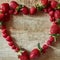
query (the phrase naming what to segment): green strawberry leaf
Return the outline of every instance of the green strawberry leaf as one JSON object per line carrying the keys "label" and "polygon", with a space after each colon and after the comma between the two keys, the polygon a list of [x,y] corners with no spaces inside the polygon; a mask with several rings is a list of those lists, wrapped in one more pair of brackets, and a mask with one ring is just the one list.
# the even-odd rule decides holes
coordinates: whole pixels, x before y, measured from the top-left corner
{"label": "green strawberry leaf", "polygon": [[15,9],[19,12],[22,7],[24,7],[24,5],[20,5]]}
{"label": "green strawberry leaf", "polygon": [[42,11],[43,10],[43,6],[41,6],[37,8],[39,9],[37,10]]}
{"label": "green strawberry leaf", "polygon": [[49,34],[52,36],[59,37],[60,35],[60,34]]}
{"label": "green strawberry leaf", "polygon": [[35,5],[38,11],[42,11],[44,7],[45,6],[39,6],[41,5],[37,4]]}

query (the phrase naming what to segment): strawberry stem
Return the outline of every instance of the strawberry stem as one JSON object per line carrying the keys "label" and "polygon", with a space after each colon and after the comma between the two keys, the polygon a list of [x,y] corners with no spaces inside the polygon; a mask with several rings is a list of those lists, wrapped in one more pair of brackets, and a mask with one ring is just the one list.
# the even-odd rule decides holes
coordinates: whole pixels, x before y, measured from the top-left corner
{"label": "strawberry stem", "polygon": [[41,52],[42,50],[42,49],[40,45],[40,43],[38,43],[38,47]]}

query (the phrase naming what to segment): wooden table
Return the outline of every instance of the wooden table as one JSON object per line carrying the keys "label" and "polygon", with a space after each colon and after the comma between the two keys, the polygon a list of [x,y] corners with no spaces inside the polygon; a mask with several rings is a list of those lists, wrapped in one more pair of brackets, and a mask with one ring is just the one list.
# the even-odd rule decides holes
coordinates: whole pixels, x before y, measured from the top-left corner
{"label": "wooden table", "polygon": [[[33,16],[26,16],[24,15],[20,16],[22,15],[18,16],[13,16],[13,19],[12,17],[11,21],[8,22],[7,25],[9,29],[11,32],[11,36],[12,36],[16,39],[16,43],[20,46],[21,46],[29,50],[30,52],[33,48],[37,47],[37,43],[40,42],[41,43],[41,47],[44,43],[45,42],[46,42],[49,36],[49,29],[51,25],[51,21],[50,23],[48,14],[42,13],[41,12]],[[2,37],[1,30],[0,31],[0,60],[18,60],[17,55],[18,54],[14,52],[8,45],[5,39]],[[58,41],[57,39],[57,44],[54,44],[54,47],[50,48],[47,52],[47,53],[43,55],[38,59],[41,60],[60,60],[60,40],[59,42],[60,38]],[[16,1],[19,3],[25,4],[26,5],[30,7],[30,6],[35,5],[31,2],[33,1],[34,2],[33,0],[28,1],[30,0],[23,0],[25,1],[21,0],[23,1],[15,0]],[[7,2],[13,1],[11,0],[0,0],[0,3]]]}

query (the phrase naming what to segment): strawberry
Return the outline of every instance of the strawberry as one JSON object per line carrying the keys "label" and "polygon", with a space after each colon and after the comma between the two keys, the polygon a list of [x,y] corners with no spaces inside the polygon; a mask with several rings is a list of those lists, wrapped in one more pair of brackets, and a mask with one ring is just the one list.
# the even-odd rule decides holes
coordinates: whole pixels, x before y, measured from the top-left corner
{"label": "strawberry", "polygon": [[2,34],[3,37],[6,38],[8,36],[7,33]]}
{"label": "strawberry", "polygon": [[4,34],[8,31],[6,29],[2,29],[2,33]]}
{"label": "strawberry", "polygon": [[50,17],[50,21],[52,22],[55,21],[55,17]]}
{"label": "strawberry", "polygon": [[57,8],[58,2],[54,0],[51,1],[51,6],[53,9]]}
{"label": "strawberry", "polygon": [[42,5],[46,6],[48,4],[48,0],[41,0]]}
{"label": "strawberry", "polygon": [[18,52],[20,50],[19,47],[16,47],[15,50],[15,52]]}
{"label": "strawberry", "polygon": [[51,7],[48,7],[48,13],[53,10],[52,9]]}
{"label": "strawberry", "polygon": [[55,23],[54,22],[50,29],[50,34],[55,34],[59,33],[59,26]]}
{"label": "strawberry", "polygon": [[18,52],[20,49],[19,48],[15,46],[13,41],[7,43],[9,44],[7,45],[12,46],[10,47],[16,51],[14,52]]}
{"label": "strawberry", "polygon": [[22,54],[17,57],[21,60],[30,60],[29,57],[29,56],[27,51],[25,51],[21,53]]}
{"label": "strawberry", "polygon": [[13,1],[11,1],[9,5],[11,8],[16,9],[19,5],[17,2]]}
{"label": "strawberry", "polygon": [[50,11],[49,14],[52,18],[54,15],[54,11]]}
{"label": "strawberry", "polygon": [[14,42],[9,42],[8,44],[9,46],[13,46],[14,44]]}
{"label": "strawberry", "polygon": [[54,15],[55,19],[59,19],[60,17],[60,10],[56,10]]}
{"label": "strawberry", "polygon": [[7,22],[10,20],[10,14],[8,13],[6,13],[4,17],[4,20],[2,21]]}
{"label": "strawberry", "polygon": [[37,49],[33,49],[30,54],[30,59],[34,59],[40,56],[40,51]]}
{"label": "strawberry", "polygon": [[27,15],[29,13],[29,9],[28,8],[24,6],[21,10],[23,14]]}
{"label": "strawberry", "polygon": [[16,49],[16,46],[14,45],[11,46],[12,49]]}
{"label": "strawberry", "polygon": [[9,36],[7,36],[6,39],[9,43],[10,42],[12,41],[12,38]]}
{"label": "strawberry", "polygon": [[0,13],[0,20],[1,22],[4,17],[4,13]]}
{"label": "strawberry", "polygon": [[48,13],[48,9],[46,8],[45,8],[42,10],[46,13]]}
{"label": "strawberry", "polygon": [[12,10],[11,8],[9,11],[9,14],[13,14],[14,12],[13,8]]}
{"label": "strawberry", "polygon": [[42,52],[45,53],[47,50],[49,46],[48,47],[45,43],[42,48]]}
{"label": "strawberry", "polygon": [[37,12],[37,9],[35,7],[31,7],[30,10],[30,14],[33,15]]}
{"label": "strawberry", "polygon": [[18,11],[16,9],[13,14],[16,15],[18,14]]}
{"label": "strawberry", "polygon": [[20,55],[20,60],[29,60],[29,58],[27,56],[23,55],[21,57]]}
{"label": "strawberry", "polygon": [[54,37],[50,36],[48,42],[47,40],[47,45],[51,45],[52,43],[53,41],[54,43]]}
{"label": "strawberry", "polygon": [[0,9],[2,9],[3,13],[5,13],[9,11],[9,4],[8,3],[4,3],[0,5]]}

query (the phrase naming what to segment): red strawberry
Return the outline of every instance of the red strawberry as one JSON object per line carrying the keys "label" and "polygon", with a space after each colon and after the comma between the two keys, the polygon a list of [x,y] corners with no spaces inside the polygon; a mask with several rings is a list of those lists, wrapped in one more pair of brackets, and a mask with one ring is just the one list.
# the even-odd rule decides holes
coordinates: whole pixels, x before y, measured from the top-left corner
{"label": "red strawberry", "polygon": [[48,4],[48,0],[41,0],[42,5],[46,6]]}
{"label": "red strawberry", "polygon": [[16,49],[16,46],[14,45],[11,46],[12,49]]}
{"label": "red strawberry", "polygon": [[18,52],[20,50],[17,46],[15,49],[15,52]]}
{"label": "red strawberry", "polygon": [[30,54],[30,59],[34,59],[40,56],[40,51],[37,49],[33,49],[31,53]]}
{"label": "red strawberry", "polygon": [[2,21],[7,22],[10,20],[10,14],[8,13],[6,13],[4,17],[4,20]]}
{"label": "red strawberry", "polygon": [[55,9],[57,7],[58,3],[58,2],[54,0],[55,1],[52,0],[51,3],[51,7]]}
{"label": "red strawberry", "polygon": [[9,11],[9,4],[8,3],[4,3],[0,5],[0,9],[2,9],[3,13],[5,13]]}
{"label": "red strawberry", "polygon": [[30,10],[30,14],[33,15],[37,12],[37,9],[35,7],[31,7]]}
{"label": "red strawberry", "polygon": [[45,53],[49,46],[48,47],[45,43],[42,48],[42,52]]}
{"label": "red strawberry", "polygon": [[50,21],[52,22],[56,20],[55,19],[54,17],[50,17]]}
{"label": "red strawberry", "polygon": [[59,33],[59,26],[56,24],[54,22],[50,29],[50,34],[55,34]]}
{"label": "red strawberry", "polygon": [[29,57],[28,53],[29,52],[25,51],[21,54],[23,55],[19,55],[18,58],[21,60],[30,60]]}
{"label": "red strawberry", "polygon": [[13,14],[16,15],[18,14],[18,11],[16,9]]}
{"label": "red strawberry", "polygon": [[21,10],[23,14],[27,15],[29,13],[29,9],[28,8],[24,6]]}
{"label": "red strawberry", "polygon": [[20,49],[15,45],[13,41],[12,41],[7,44],[10,46],[12,46],[10,47],[16,51],[14,52],[18,52]]}
{"label": "red strawberry", "polygon": [[11,8],[9,11],[9,14],[13,14],[14,12],[13,8],[12,10]]}
{"label": "red strawberry", "polygon": [[4,17],[4,14],[2,13],[0,13],[0,20],[1,22]]}
{"label": "red strawberry", "polygon": [[54,43],[54,37],[50,36],[48,42],[47,40],[47,45],[51,45],[52,43],[53,41]]}
{"label": "red strawberry", "polygon": [[45,8],[42,10],[46,13],[48,13],[48,9],[46,8]]}
{"label": "red strawberry", "polygon": [[2,34],[3,37],[6,38],[8,36],[7,33]]}
{"label": "red strawberry", "polygon": [[6,29],[2,29],[2,33],[4,34],[8,31]]}
{"label": "red strawberry", "polygon": [[19,5],[17,2],[13,1],[11,1],[9,5],[11,8],[16,9]]}
{"label": "red strawberry", "polygon": [[52,9],[50,6],[48,9],[48,13],[53,10]]}
{"label": "red strawberry", "polygon": [[10,42],[12,41],[12,38],[9,36],[7,36],[6,39],[9,43]]}
{"label": "red strawberry", "polygon": [[56,10],[54,15],[55,19],[59,19],[60,17],[60,10]]}
{"label": "red strawberry", "polygon": [[15,44],[13,42],[9,42],[8,45],[11,46]]}
{"label": "red strawberry", "polygon": [[52,18],[54,15],[54,11],[50,11],[49,14]]}

